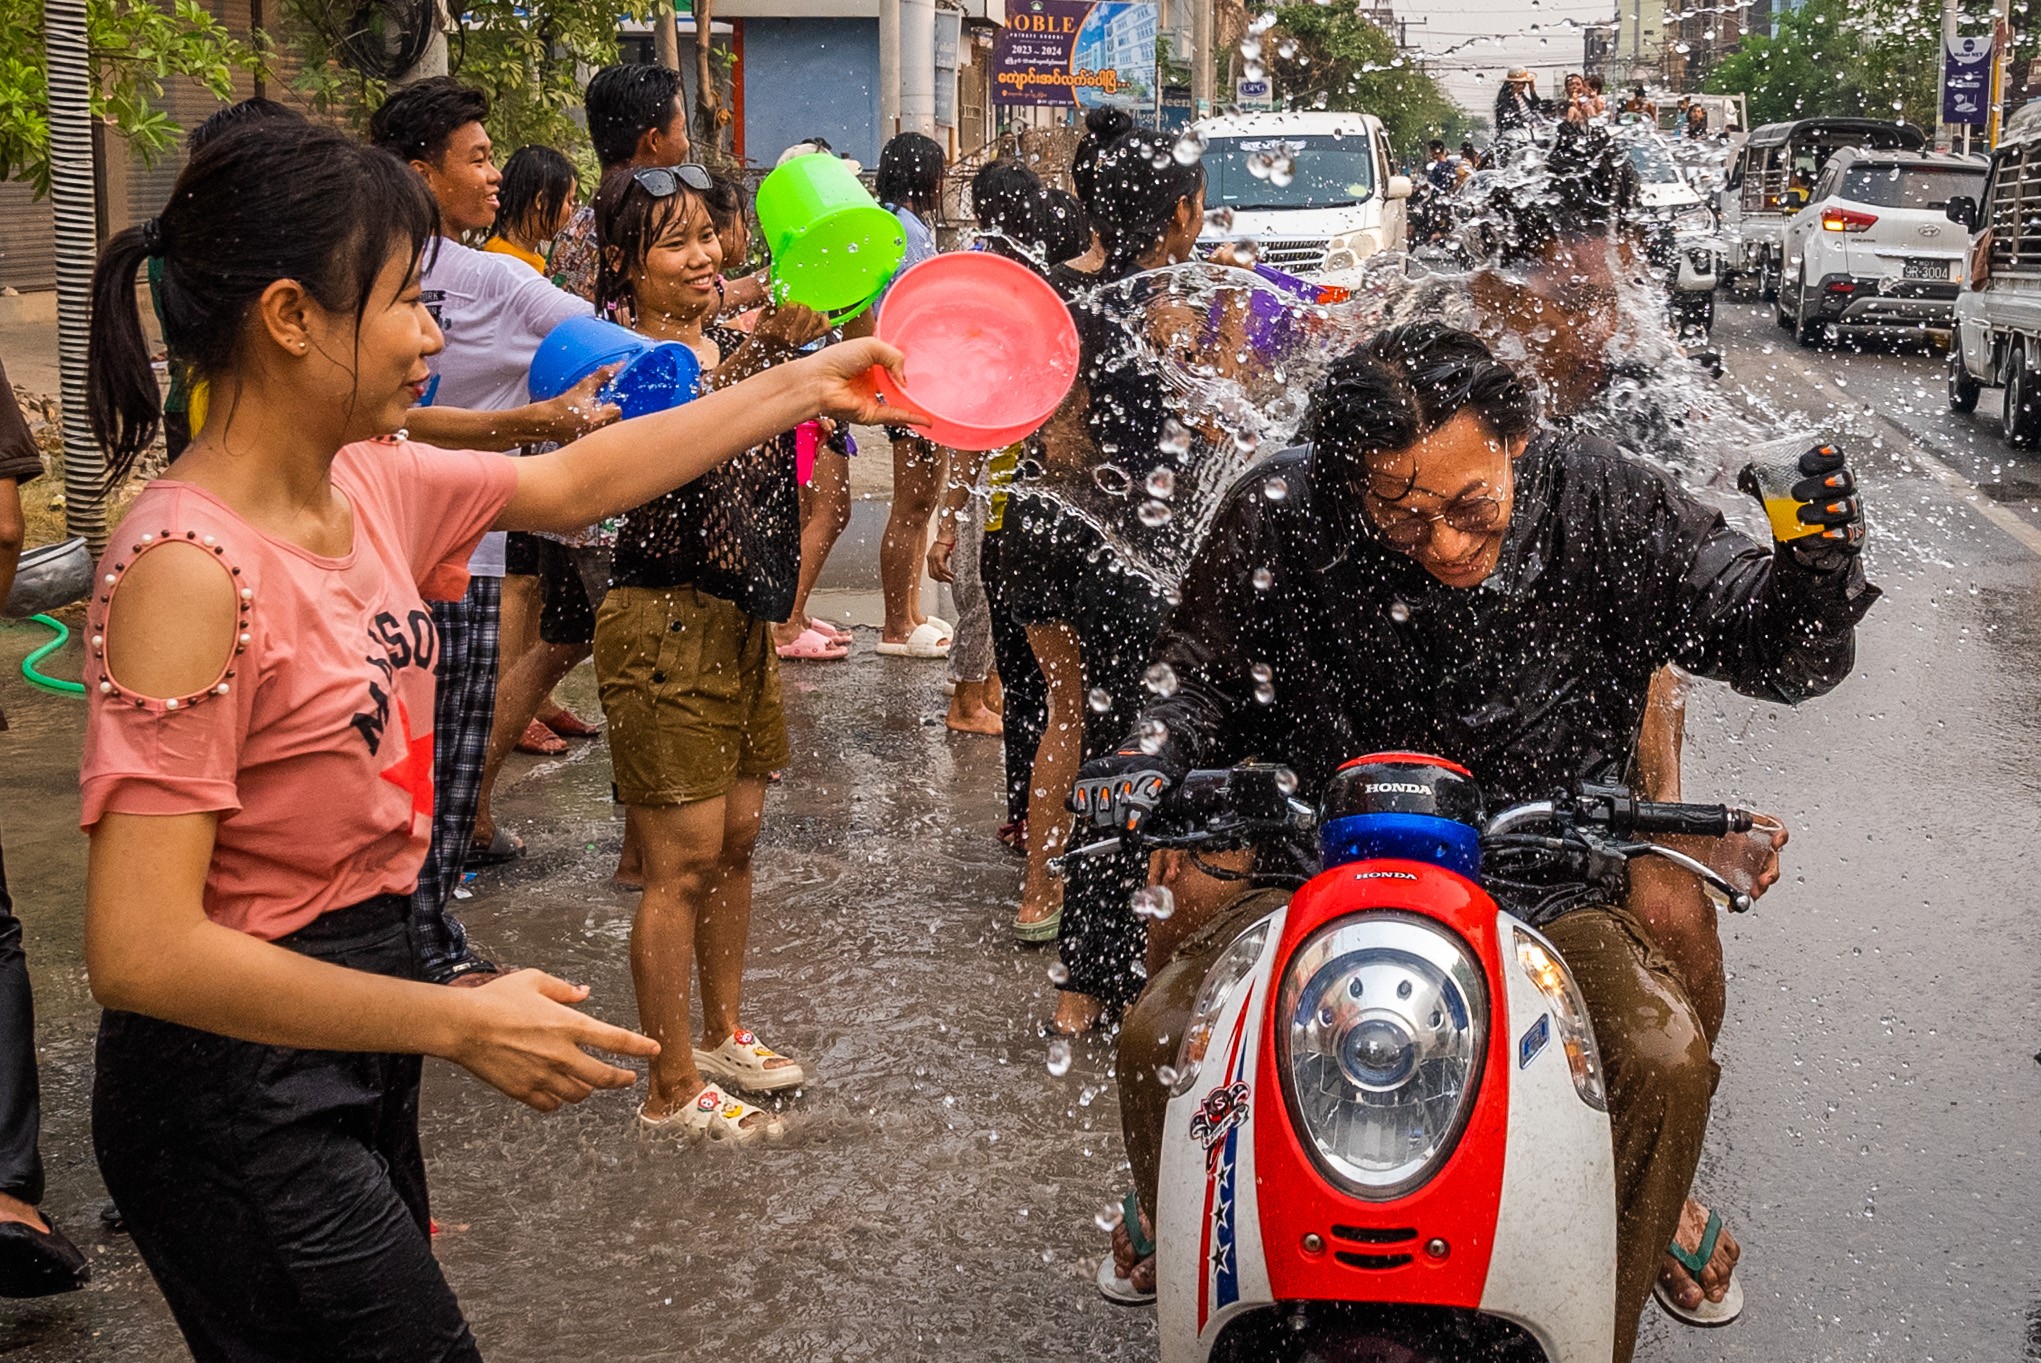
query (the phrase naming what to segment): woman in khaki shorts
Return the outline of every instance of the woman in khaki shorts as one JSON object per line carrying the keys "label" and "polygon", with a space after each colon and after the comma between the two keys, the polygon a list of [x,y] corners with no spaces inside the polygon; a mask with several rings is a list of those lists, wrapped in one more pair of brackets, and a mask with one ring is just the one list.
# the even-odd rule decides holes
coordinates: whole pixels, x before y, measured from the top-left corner
{"label": "woman in khaki shorts", "polygon": [[[768,1047],[740,1021],[740,998],[752,892],[751,861],[769,776],[789,756],[770,623],[788,618],[800,559],[799,512],[791,445],[778,440],[625,515],[619,529],[610,591],[597,616],[594,655],[619,796],[643,854],[645,886],[632,934],[631,959],[642,1028],[661,1043],[640,1117],[653,1126],[745,1141],[780,1135],[779,1118],[730,1096],[726,1088],[758,1093],[791,1089],[806,1081],[802,1066]],[[612,173],[595,200],[602,249],[596,301],[647,335],[693,348],[712,387],[764,367],[824,332],[822,319],[798,307],[767,313],[751,336],[704,328],[717,312],[723,257],[717,229],[742,213],[735,189],[688,165]],[[689,1046],[689,977],[699,974],[704,1045]]]}

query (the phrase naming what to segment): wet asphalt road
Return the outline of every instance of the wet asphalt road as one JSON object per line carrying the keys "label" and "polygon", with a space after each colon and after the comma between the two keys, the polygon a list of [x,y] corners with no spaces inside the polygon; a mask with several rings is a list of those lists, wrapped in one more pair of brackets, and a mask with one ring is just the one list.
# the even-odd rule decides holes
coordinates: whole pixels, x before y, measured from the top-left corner
{"label": "wet asphalt road", "polygon": [[[940,666],[872,657],[867,633],[854,662],[787,670],[795,761],[770,800],[761,848],[747,1019],[818,1070],[782,1147],[738,1153],[640,1137],[621,1094],[548,1118],[515,1107],[446,1065],[428,1065],[425,1130],[444,1263],[490,1359],[1152,1359],[1150,1320],[1100,1303],[1087,1278],[1104,1240],[1091,1219],[1126,1181],[1104,1049],[1083,1045],[1068,1076],[1049,1076],[1035,1027],[1051,1006],[1046,956],[1007,943],[1018,866],[991,839],[999,804],[996,744],[941,729]],[[2041,457],[2004,452],[1989,421],[1942,410],[1940,354],[1879,345],[1866,353],[1802,351],[1756,307],[1725,304],[1718,331],[1736,387],[1849,435],[1875,517],[1872,575],[1888,592],[1864,628],[1857,676],[1797,714],[1702,686],[1691,705],[1686,785],[1691,798],[1734,797],[1780,813],[1794,829],[1785,883],[1750,916],[1724,923],[1731,992],[1720,1089],[1699,1188],[1744,1240],[1749,1312],[1727,1332],[1674,1331],[1648,1311],[1643,1359],[1992,1361],[2041,1357],[2032,1241],[2041,1222],[2035,1134],[2041,1099],[2033,894],[2041,743]],[[0,738],[6,862],[27,927],[41,1018],[51,1208],[91,1250],[100,1277],[86,1293],[0,1308],[0,1355],[39,1360],[183,1358],[166,1312],[125,1240],[100,1234],[85,1119],[93,1015],[79,962],[83,843],[74,830],[78,702],[24,689],[13,670],[32,634],[0,624],[0,692],[15,728]],[[605,884],[619,838],[600,744],[525,773],[500,806],[533,854],[511,870],[486,873],[461,911],[490,953],[592,983],[598,1013],[633,1021],[625,948],[632,902]],[[593,712],[585,669],[568,693]]]}

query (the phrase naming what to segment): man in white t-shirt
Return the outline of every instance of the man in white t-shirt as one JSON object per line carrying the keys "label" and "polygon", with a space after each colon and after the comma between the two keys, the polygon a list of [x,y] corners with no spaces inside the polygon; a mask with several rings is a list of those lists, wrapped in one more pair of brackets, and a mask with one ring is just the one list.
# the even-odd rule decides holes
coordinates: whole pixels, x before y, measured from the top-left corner
{"label": "man in white t-shirt", "polygon": [[[494,220],[499,179],[486,129],[488,96],[449,77],[436,77],[395,90],[370,121],[371,140],[408,162],[423,178],[439,206],[442,237],[429,245],[422,265],[422,298],[445,335],[445,348],[430,361],[434,376],[425,401],[406,422],[413,436],[437,446],[508,449],[527,443],[564,442],[618,415],[614,408],[597,408],[593,380],[551,402],[534,404],[528,390],[528,369],[540,340],[563,319],[591,314],[591,304],[557,288],[514,258],[461,246],[458,235],[487,229]],[[434,748],[435,811],[431,847],[414,895],[414,915],[426,978],[447,982],[489,976],[495,968],[468,948],[464,931],[448,906],[468,855],[477,797],[494,716],[504,535],[487,534],[470,560],[470,585],[462,601],[432,604],[439,637]]]}

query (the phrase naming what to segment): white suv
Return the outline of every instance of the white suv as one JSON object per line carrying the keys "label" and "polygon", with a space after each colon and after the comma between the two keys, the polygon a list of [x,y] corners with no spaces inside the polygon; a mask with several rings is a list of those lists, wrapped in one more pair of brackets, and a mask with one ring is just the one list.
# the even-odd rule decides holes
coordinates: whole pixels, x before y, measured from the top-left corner
{"label": "white suv", "polygon": [[1950,328],[1962,276],[1967,236],[1944,212],[1951,198],[1979,198],[1987,167],[1974,158],[1919,152],[1873,151],[1847,147],[1837,152],[1822,170],[1805,205],[1786,223],[1782,252],[1784,265],[1776,301],[1778,321],[1806,345],[1818,345],[1832,327]]}
{"label": "white suv", "polygon": [[1410,178],[1393,172],[1392,152],[1380,119],[1366,113],[1302,111],[1237,114],[1204,120],[1193,126],[1205,142],[1206,208],[1231,213],[1230,225],[1211,228],[1205,246],[1245,238],[1258,244],[1260,261],[1295,275],[1314,277],[1355,268],[1363,260],[1382,251],[1401,251],[1405,245],[1405,202],[1413,192]]}

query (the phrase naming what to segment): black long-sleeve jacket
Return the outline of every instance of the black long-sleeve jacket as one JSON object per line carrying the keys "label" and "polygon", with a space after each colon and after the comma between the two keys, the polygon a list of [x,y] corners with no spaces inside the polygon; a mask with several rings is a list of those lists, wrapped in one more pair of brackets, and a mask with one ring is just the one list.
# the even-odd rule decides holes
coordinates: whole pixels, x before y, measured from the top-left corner
{"label": "black long-sleeve jacket", "polygon": [[1289,764],[1312,795],[1344,759],[1378,750],[1427,750],[1473,770],[1491,809],[1627,770],[1638,739],[1651,675],[1668,661],[1762,699],[1792,703],[1827,692],[1847,677],[1854,661],[1854,627],[1878,595],[1856,561],[1826,574],[1749,539],[1665,474],[1594,436],[1544,433],[1517,462],[1515,506],[1497,570],[1477,589],[1452,589],[1379,539],[1357,503],[1314,477],[1309,447],[1285,451],[1251,472],[1230,494],[1181,586],[1181,597],[1154,649],[1177,677],[1178,690],[1148,706],[1139,719],[1165,724],[1167,756],[1184,767],[1224,765],[1250,757]]}

